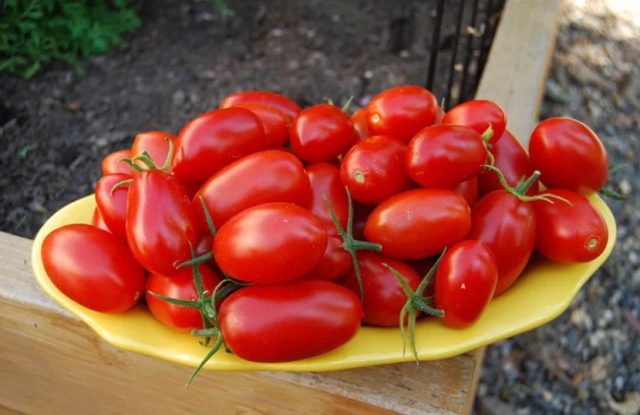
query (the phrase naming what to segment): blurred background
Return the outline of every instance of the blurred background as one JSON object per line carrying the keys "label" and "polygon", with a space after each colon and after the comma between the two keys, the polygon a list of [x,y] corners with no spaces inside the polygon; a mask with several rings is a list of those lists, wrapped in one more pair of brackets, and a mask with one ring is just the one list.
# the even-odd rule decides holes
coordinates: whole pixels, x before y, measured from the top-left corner
{"label": "blurred background", "polygon": [[[4,0],[0,8],[0,230],[31,238],[50,214],[71,201],[91,192],[100,175],[100,159],[112,151],[127,147],[138,132],[161,129],[175,134],[192,117],[216,107],[222,97],[243,89],[267,89],[284,93],[305,106],[330,98],[341,103],[353,94],[359,107],[381,90],[397,84],[426,84],[431,54],[436,44],[441,58],[434,74],[433,91],[442,99],[450,93],[449,102],[472,92],[490,41],[491,30],[499,20],[502,1],[447,1],[439,40],[434,43],[432,33],[437,1],[282,0],[172,1],[168,0],[108,1]],[[601,270],[583,288],[569,309],[553,323],[488,348],[474,411],[480,414],[601,413],[640,414],[640,205],[637,194],[640,181],[640,0],[562,0],[558,37],[540,117],[567,115],[585,122],[597,132],[610,154],[611,165],[628,164],[613,180],[618,191],[630,197],[626,202],[608,202],[618,222],[618,240],[613,254]],[[453,60],[458,9],[467,23],[471,21],[475,4],[479,4],[475,24],[465,23],[465,32],[475,43],[470,63],[462,52]],[[447,89],[447,77],[452,68],[459,83],[469,67],[467,86]],[[64,3],[65,13],[52,17],[47,13]],[[58,41],[49,41],[52,32]]]}

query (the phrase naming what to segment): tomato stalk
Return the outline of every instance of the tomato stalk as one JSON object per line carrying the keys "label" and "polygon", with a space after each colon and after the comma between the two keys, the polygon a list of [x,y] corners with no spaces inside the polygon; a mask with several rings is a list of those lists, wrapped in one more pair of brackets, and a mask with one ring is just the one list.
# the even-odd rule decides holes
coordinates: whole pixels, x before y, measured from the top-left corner
{"label": "tomato stalk", "polygon": [[360,296],[360,300],[364,301],[364,290],[362,281],[361,272],[356,252],[359,250],[370,250],[378,252],[382,249],[381,245],[367,241],[357,240],[353,237],[353,203],[349,189],[345,186],[348,204],[348,215],[346,231],[342,226],[328,197],[324,196],[325,201],[328,206],[332,222],[343,241],[342,248],[351,255],[354,271],[358,284]]}
{"label": "tomato stalk", "polygon": [[541,172],[537,170],[533,172],[531,176],[526,179],[515,188],[510,186],[501,170],[495,166],[491,165],[484,165],[485,168],[494,172],[497,176],[500,183],[507,192],[524,202],[532,202],[540,200],[553,204],[555,199],[571,205],[571,202],[565,198],[551,193],[544,193],[533,196],[527,196],[526,193],[530,186],[534,184],[541,175]]}
{"label": "tomato stalk", "polygon": [[400,272],[386,263],[383,264],[394,276],[398,281],[404,292],[407,297],[407,301],[401,310],[399,317],[399,326],[403,344],[403,357],[406,352],[406,346],[405,323],[409,331],[409,336],[413,353],[417,364],[419,361],[415,340],[415,324],[417,316],[417,311],[419,310],[429,315],[440,317],[444,317],[444,311],[430,306],[434,298],[424,296],[424,291],[435,275],[438,266],[446,251],[446,247],[437,260],[427,273],[414,292]]}
{"label": "tomato stalk", "polygon": [[[203,263],[215,259],[212,251],[197,257],[193,257],[191,259],[179,264],[177,267],[178,270],[186,266]],[[216,236],[217,231],[210,213],[206,205],[202,196],[199,196],[199,201],[204,213],[207,224],[212,237]]]}

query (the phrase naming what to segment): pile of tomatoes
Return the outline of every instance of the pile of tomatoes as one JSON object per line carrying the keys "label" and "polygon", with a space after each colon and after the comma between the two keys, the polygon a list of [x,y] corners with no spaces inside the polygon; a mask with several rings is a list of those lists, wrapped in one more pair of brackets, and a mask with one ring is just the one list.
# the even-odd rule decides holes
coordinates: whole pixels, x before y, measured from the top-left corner
{"label": "pile of tomatoes", "polygon": [[329,102],[302,109],[288,97],[270,92],[240,92],[224,99],[219,108],[198,116],[183,127],[177,137],[158,130],[137,135],[130,148],[107,155],[102,162],[103,175],[95,189],[96,208],[92,224],[73,224],[52,231],[43,242],[42,257],[49,278],[64,294],[85,307],[107,313],[124,312],[143,300],[154,317],[169,327],[216,340],[209,356],[223,346],[243,359],[264,362],[290,361],[322,354],[349,341],[363,325],[412,327],[416,318],[428,315],[441,317],[443,324],[460,329],[473,325],[491,300],[514,285],[534,251],[554,261],[565,263],[591,261],[603,252],[608,238],[605,221],[585,198],[603,187],[608,175],[606,151],[597,137],[586,125],[569,118],[551,118],[540,123],[531,135],[528,153],[508,130],[504,110],[488,99],[464,102],[445,113],[429,91],[419,86],[399,86],[383,91],[354,114]]}

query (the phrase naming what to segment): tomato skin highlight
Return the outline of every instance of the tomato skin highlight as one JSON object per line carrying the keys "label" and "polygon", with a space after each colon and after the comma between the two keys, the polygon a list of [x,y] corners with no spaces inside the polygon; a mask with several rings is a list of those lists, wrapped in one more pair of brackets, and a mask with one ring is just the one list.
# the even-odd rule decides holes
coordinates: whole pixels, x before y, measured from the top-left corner
{"label": "tomato skin highlight", "polygon": [[284,95],[268,91],[245,91],[230,95],[223,99],[219,107],[220,109],[237,106],[240,104],[258,104],[277,109],[290,119],[292,119],[301,112],[300,106],[292,100]]}
{"label": "tomato skin highlight", "polygon": [[124,174],[128,176],[133,176],[136,172],[131,166],[126,163],[119,161],[125,158],[131,158],[131,153],[129,149],[124,149],[122,150],[114,151],[103,158],[101,162],[101,168],[103,176],[114,174]]}
{"label": "tomato skin highlight", "polygon": [[558,188],[570,190],[587,196],[596,192],[603,187],[608,177],[608,164],[606,151],[602,143],[595,133],[586,125],[574,119],[561,117],[547,119],[538,124],[531,135],[529,143],[529,153],[533,166],[542,173],[541,180],[547,188]]}
{"label": "tomato skin highlight", "polygon": [[366,108],[368,130],[371,135],[391,135],[399,138],[406,143],[419,131],[423,128],[434,124],[438,119],[440,112],[436,98],[425,88],[414,85],[406,85],[390,88],[373,97]]}
{"label": "tomato skin highlight", "polygon": [[441,124],[425,128],[417,133],[409,143],[406,150],[405,161],[407,172],[414,181],[425,187],[451,188],[462,182],[478,175],[487,159],[487,150],[480,134],[468,127]]}
{"label": "tomato skin highlight", "polygon": [[312,269],[318,262],[325,252],[328,236],[324,223],[309,211],[291,203],[276,202],[259,205],[245,210],[232,218],[220,227],[214,240],[213,251],[216,261],[223,272],[241,281],[259,284],[273,284],[292,281],[301,277]]}
{"label": "tomato skin highlight", "polygon": [[45,237],[42,246],[42,261],[47,274],[54,285],[68,297],[83,306],[96,311],[108,313],[124,313],[140,301],[144,290],[145,277],[143,268],[134,259],[125,242],[108,232],[91,225],[81,224],[74,224],[58,228]]}
{"label": "tomato skin highlight", "polygon": [[348,187],[353,199],[364,204],[375,205],[393,195],[408,189],[412,183],[404,167],[403,161],[405,150],[405,144],[400,140],[391,136],[372,136],[354,145],[347,153],[342,160],[340,170],[341,180]]}
{"label": "tomato skin highlight", "polygon": [[221,169],[232,162],[246,155],[265,149],[266,145],[264,128],[259,118],[250,110],[243,108],[228,108],[205,113],[191,120],[179,133],[175,146],[175,152],[171,169],[176,176],[183,180],[202,182]]}
{"label": "tomato skin highlight", "polygon": [[466,236],[471,226],[471,218],[470,209],[465,199],[460,195],[452,190],[440,189],[423,189],[411,190],[398,194],[386,200],[376,207],[369,216],[365,224],[364,233],[368,241],[383,245],[381,254],[395,258],[410,260],[421,259],[438,254],[443,248],[461,240]]}
{"label": "tomato skin highlight", "polygon": [[250,103],[240,103],[232,106],[233,107],[244,108],[253,112],[261,121],[265,132],[265,136],[266,148],[277,148],[285,146],[289,139],[289,135],[290,119],[282,112],[276,108],[262,104]]}
{"label": "tomato skin highlight", "polygon": [[[392,267],[400,273],[414,292],[420,283],[421,277],[413,268],[406,263],[371,252],[359,252],[358,256],[363,286],[363,306],[364,314],[363,323],[374,326],[389,327],[399,327],[400,313],[407,301],[407,297],[396,278],[389,269],[384,266],[384,263]],[[341,283],[358,295],[360,291],[356,275],[352,270]]]}
{"label": "tomato skin highlight", "polygon": [[493,297],[498,274],[496,260],[490,248],[481,241],[473,240],[465,240],[450,247],[443,257],[436,273],[435,280],[435,307],[444,311],[443,323],[449,327],[458,328],[470,327],[480,316]]}
{"label": "tomato skin highlight", "polygon": [[[202,318],[197,309],[172,304],[153,295],[153,293],[180,300],[198,300],[198,294],[194,284],[192,267],[186,267],[181,269],[175,274],[169,277],[152,273],[148,276],[145,287],[145,297],[148,308],[154,317],[164,325],[179,331],[189,332],[193,329],[203,329]],[[216,286],[221,281],[217,274],[204,264],[199,266],[204,292],[211,295]]]}
{"label": "tomato skin highlight", "polygon": [[[495,166],[501,170],[507,182],[511,187],[515,188],[521,179],[530,177],[534,171],[534,169],[526,150],[520,142],[509,130],[505,130],[501,138],[492,146],[491,151],[495,159]],[[492,171],[487,169],[482,171],[478,177],[480,194],[484,195],[496,190],[502,190],[503,186],[500,183],[496,174]],[[528,196],[538,193],[539,186],[538,181],[531,186],[527,192]]]}
{"label": "tomato skin highlight", "polygon": [[96,185],[95,194],[96,203],[102,219],[110,231],[124,240],[126,240],[126,230],[125,226],[128,191],[128,186],[119,187],[112,192],[113,187],[119,183],[130,178],[130,177],[124,174],[112,174],[101,178]]}
{"label": "tomato skin highlight", "polygon": [[147,170],[135,175],[129,187],[127,202],[126,234],[128,243],[134,256],[145,268],[151,272],[167,276],[177,273],[177,265],[191,258],[190,243],[194,248],[198,242],[198,232],[195,213],[192,209],[191,202],[179,180],[174,176],[159,170]]}
{"label": "tomato skin highlight", "polygon": [[489,139],[489,143],[494,144],[500,140],[506,128],[507,121],[504,110],[495,102],[488,100],[477,99],[461,103],[450,109],[445,115],[442,120],[442,124],[447,124],[465,126],[474,129],[478,134],[482,134],[491,126],[494,135]]}
{"label": "tomato skin highlight", "polygon": [[161,131],[148,131],[137,134],[134,140],[130,152],[132,156],[139,156],[145,151],[150,155],[152,160],[156,165],[158,167],[162,166],[166,161],[170,147],[170,142],[174,142],[176,137],[172,134]]}
{"label": "tomato skin highlight", "polygon": [[565,263],[588,262],[600,256],[605,249],[608,241],[608,228],[600,213],[593,207],[585,197],[577,193],[563,189],[549,189],[544,192],[567,198],[571,205],[556,199],[553,204],[542,201],[537,201],[533,203],[537,218],[537,235],[535,249],[539,253],[555,262]]}
{"label": "tomato skin highlight", "polygon": [[228,297],[220,306],[219,319],[222,333],[226,344],[236,356],[247,360],[261,362],[277,362],[292,361],[315,356],[332,350],[342,345],[354,337],[359,329],[362,316],[362,308],[358,297],[348,289],[332,282],[317,280],[301,280],[289,283],[276,285],[257,285],[243,288]]}
{"label": "tomato skin highlight", "polygon": [[311,188],[311,196],[310,211],[327,224],[330,229],[335,227],[331,218],[330,211],[325,197],[330,202],[339,221],[343,228],[346,228],[348,217],[348,200],[345,188],[340,178],[340,170],[335,166],[331,164],[322,162],[308,165],[306,169]]}
{"label": "tomato skin highlight", "polygon": [[200,228],[203,232],[207,229],[205,217],[199,199],[202,196],[216,227],[220,227],[233,216],[250,207],[269,202],[285,202],[294,203],[304,207],[308,207],[312,197],[311,186],[303,165],[295,156],[283,150],[266,150],[246,156],[222,169],[203,184],[193,198],[193,205],[199,219]]}
{"label": "tomato skin highlight", "polygon": [[479,240],[487,244],[495,256],[498,269],[498,278],[494,296],[498,295],[507,290],[516,280],[525,268],[534,249],[536,238],[536,214],[532,204],[521,200],[504,190],[496,190],[484,196],[472,209],[472,224],[471,229],[466,239]]}
{"label": "tomato skin highlight", "polygon": [[344,111],[334,105],[326,104],[317,104],[302,111],[293,119],[290,129],[290,140],[292,151],[300,159],[310,162],[318,162],[332,160],[345,151],[354,143],[356,136],[351,119]]}

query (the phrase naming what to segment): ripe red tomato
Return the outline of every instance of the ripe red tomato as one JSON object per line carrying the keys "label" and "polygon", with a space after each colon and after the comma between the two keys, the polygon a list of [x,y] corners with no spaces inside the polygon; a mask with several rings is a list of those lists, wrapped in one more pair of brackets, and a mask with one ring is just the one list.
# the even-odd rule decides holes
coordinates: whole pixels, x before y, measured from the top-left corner
{"label": "ripe red tomato", "polygon": [[97,207],[100,212],[102,218],[110,231],[124,240],[126,240],[126,231],[125,226],[127,202],[128,190],[128,186],[120,187],[112,192],[113,187],[119,183],[130,178],[130,177],[124,174],[113,174],[111,175],[103,176],[97,183],[95,191],[95,196]]}
{"label": "ripe red tomato", "polygon": [[325,197],[330,202],[339,221],[343,228],[346,228],[348,217],[348,200],[345,188],[340,178],[340,170],[334,165],[327,163],[317,163],[306,166],[306,169],[311,187],[311,199],[310,210],[320,219],[325,222],[330,229],[335,229]]}
{"label": "ripe red tomato", "polygon": [[455,106],[447,112],[442,120],[442,124],[448,124],[464,126],[471,128],[480,134],[482,134],[491,126],[493,133],[489,143],[493,144],[500,140],[505,130],[507,122],[505,112],[497,103],[487,100],[477,99],[464,102]]}
{"label": "ripe red tomato", "polygon": [[145,277],[143,268],[136,262],[125,242],[108,232],[91,225],[81,224],[73,224],[56,229],[46,236],[42,245],[42,261],[48,276],[54,285],[69,298],[83,306],[96,311],[110,313],[124,312],[138,303],[143,294]]}
{"label": "ripe red tomato", "polygon": [[354,129],[362,141],[370,136],[368,128],[367,119],[368,117],[366,108],[359,108],[353,115],[352,113],[351,119],[353,123]]}
{"label": "ripe red tomato", "polygon": [[608,164],[606,151],[599,138],[588,126],[574,119],[558,117],[545,120],[538,124],[531,135],[529,143],[529,151],[533,167],[542,173],[541,179],[544,185],[549,188],[560,188],[574,191],[587,196],[596,192],[605,185],[608,175]]}
{"label": "ripe red tomato", "polygon": [[214,241],[213,252],[220,269],[225,273],[241,281],[262,284],[271,284],[291,281],[301,277],[312,269],[324,254],[328,236],[325,224],[309,211],[292,203],[277,202],[258,205],[245,210],[232,218],[220,227]]}
{"label": "ripe red tomato", "polygon": [[317,104],[302,111],[292,122],[290,130],[290,142],[293,153],[301,159],[310,162],[318,162],[332,160],[345,151],[354,143],[356,136],[351,119],[342,109],[330,104]]}
{"label": "ripe red tomato", "polygon": [[150,155],[153,162],[159,167],[165,163],[170,147],[170,142],[175,141],[175,136],[169,133],[161,131],[149,131],[147,132],[143,132],[135,136],[130,153],[134,156],[139,156],[145,151]]}
{"label": "ripe red tomato", "polygon": [[227,108],[221,110],[211,111],[201,115],[190,121],[180,132],[176,142],[175,154],[173,159],[172,170],[177,177],[184,180],[202,182],[221,169],[232,162],[246,155],[265,149],[266,145],[264,128],[259,118],[250,110],[243,108]]}
{"label": "ripe red tomato", "polygon": [[471,226],[470,208],[464,198],[453,190],[435,189],[414,189],[395,195],[378,205],[369,216],[366,222],[364,232],[367,240],[382,245],[382,254],[395,258],[411,260],[424,258],[438,254],[443,248],[461,240],[466,236]]}
{"label": "ripe red tomato", "polygon": [[[515,188],[521,179],[530,177],[534,170],[528,155],[525,149],[517,138],[509,131],[506,129],[501,138],[492,146],[491,151],[495,159],[495,166],[501,170],[507,182],[510,186]],[[497,175],[492,171],[487,169],[482,171],[478,177],[479,183],[480,194],[486,194],[494,190],[502,190],[503,188],[499,181]],[[528,189],[527,195],[536,194],[538,191],[538,181]]]}
{"label": "ripe red tomato", "polygon": [[415,135],[413,139],[408,144],[405,157],[406,168],[409,175],[414,181],[425,187],[452,188],[461,182],[469,179],[479,174],[487,158],[487,150],[482,138],[477,132],[467,127],[441,124],[425,128]]}
{"label": "ripe red tomato", "polygon": [[129,149],[114,151],[103,158],[101,163],[102,175],[108,175],[120,173],[125,174],[131,176],[135,174],[135,170],[131,166],[124,162],[119,161],[125,158],[130,158],[131,154]]}
{"label": "ripe red tomato", "polygon": [[352,259],[350,254],[342,247],[343,241],[341,237],[337,235],[335,228],[327,228],[328,236],[327,246],[323,255],[318,262],[304,277],[307,279],[318,279],[330,281],[334,281],[346,275],[352,268]]}
{"label": "ripe red tomato", "polygon": [[472,223],[471,230],[465,239],[478,240],[485,242],[493,252],[497,261],[498,271],[498,279],[494,295],[498,295],[508,289],[516,280],[526,266],[533,251],[536,238],[536,215],[532,204],[522,201],[515,196],[504,190],[496,190],[483,197],[472,209]]}
{"label": "ripe red tomato", "polygon": [[450,247],[443,257],[437,270],[435,278],[435,307],[444,311],[443,323],[448,326],[456,328],[464,328],[473,324],[480,316],[494,295],[498,273],[496,259],[488,246],[481,241],[473,240],[465,240]]}
{"label": "ripe red tomato", "polygon": [[283,112],[273,107],[261,104],[251,103],[239,103],[232,106],[250,110],[261,120],[265,133],[266,148],[277,148],[285,146],[288,142],[289,136],[290,118],[286,116]]}
{"label": "ripe red tomato", "polygon": [[452,189],[462,195],[465,199],[471,208],[477,202],[479,195],[479,186],[477,177],[473,177],[465,181],[461,182]]}
{"label": "ripe red tomato", "polygon": [[301,110],[299,105],[289,98],[283,95],[268,91],[245,91],[230,95],[223,99],[220,105],[220,109],[237,106],[239,104],[258,104],[274,108],[280,111],[290,119],[293,119]]}
{"label": "ripe red tomato", "polygon": [[571,205],[555,199],[553,204],[543,201],[537,201],[533,203],[537,218],[537,234],[535,246],[536,251],[553,261],[564,263],[587,262],[596,258],[605,250],[608,240],[608,229],[604,220],[600,214],[583,195],[567,190],[561,189],[551,189],[544,192],[564,197]]}
{"label": "ripe red tomato", "polygon": [[273,285],[257,285],[243,288],[229,296],[220,306],[219,319],[222,334],[226,344],[236,356],[247,360],[262,362],[276,362],[291,361],[315,356],[332,350],[342,345],[355,336],[359,329],[362,316],[362,308],[358,297],[348,289],[332,282],[317,280],[301,280],[289,283]]}
{"label": "ripe red tomato", "polygon": [[435,123],[439,115],[439,109],[436,99],[431,92],[422,87],[413,85],[405,85],[387,89],[374,97],[366,107],[368,119],[368,130],[371,135],[389,135],[397,137],[407,142],[420,130]]}
{"label": "ripe red tomato", "polygon": [[[203,328],[201,313],[196,309],[172,304],[153,295],[157,294],[180,300],[198,300],[198,293],[194,284],[193,271],[192,267],[186,267],[169,277],[151,273],[146,281],[145,294],[146,303],[153,316],[164,325],[179,331],[189,331]],[[216,273],[206,266],[199,265],[203,289],[209,296],[221,280]]]}
{"label": "ripe red tomato", "polygon": [[409,188],[412,185],[403,163],[405,148],[404,143],[398,139],[391,136],[372,136],[354,145],[343,158],[340,171],[342,181],[348,188],[354,200],[367,204],[377,204],[391,196]]}
{"label": "ripe red tomato", "polygon": [[[384,264],[391,266],[401,274],[414,292],[420,283],[421,277],[412,267],[401,261],[390,258],[371,252],[359,252],[357,256],[360,267],[363,289],[363,305],[364,315],[363,322],[370,325],[377,326],[399,327],[400,313],[407,301],[407,297],[399,282],[390,270]],[[355,274],[352,270],[342,283],[357,295],[360,295],[360,288]]]}
{"label": "ripe red tomato", "polygon": [[220,227],[233,216],[250,207],[269,202],[288,202],[297,204],[304,207],[308,207],[312,193],[309,180],[302,164],[294,155],[282,150],[266,150],[249,155],[225,167],[209,179],[196,193],[193,199],[194,208],[199,218],[201,230],[207,230],[204,213],[198,197],[202,196],[216,227]]}
{"label": "ripe red tomato", "polygon": [[198,232],[195,213],[192,209],[191,202],[179,180],[174,176],[159,170],[147,170],[135,175],[129,187],[127,202],[126,235],[128,243],[134,256],[145,268],[151,272],[167,276],[177,273],[177,265],[191,258],[191,246],[195,247],[198,242]]}
{"label": "ripe red tomato", "polygon": [[94,226],[106,231],[110,233],[112,233],[104,221],[104,219],[101,214],[99,209],[96,207],[93,212],[91,224]]}

